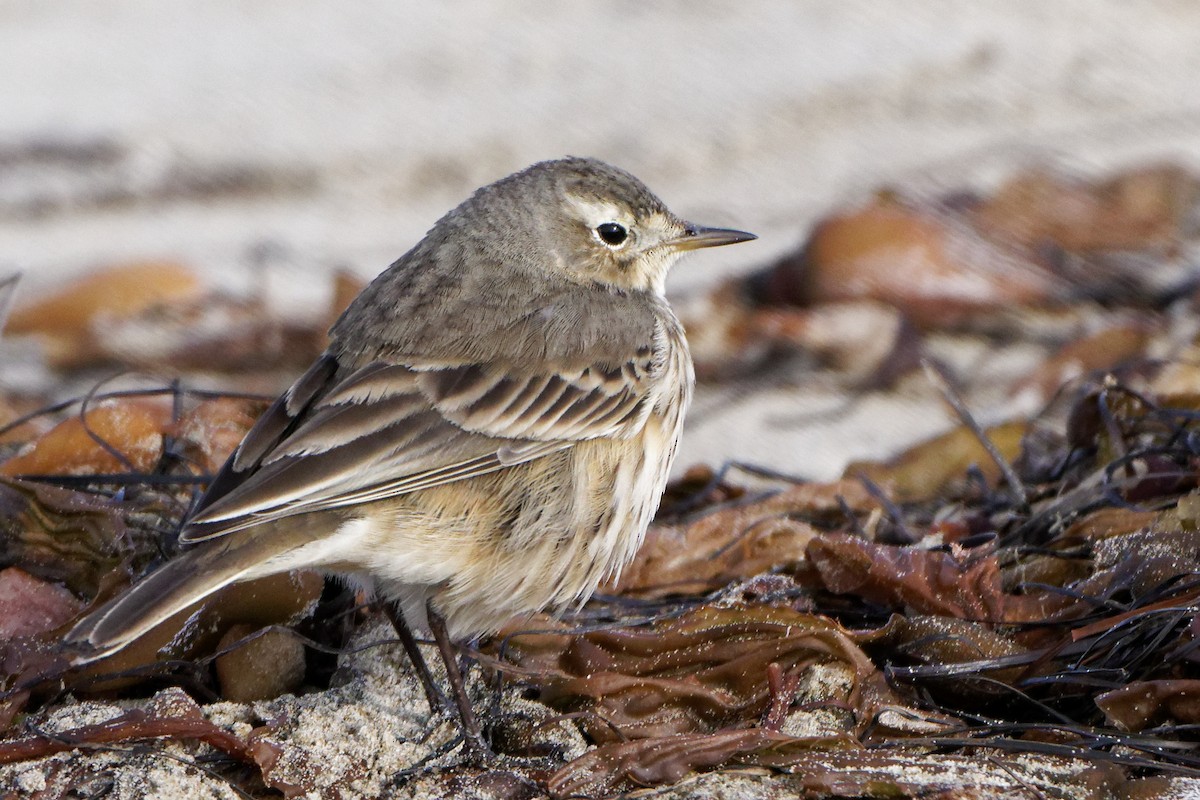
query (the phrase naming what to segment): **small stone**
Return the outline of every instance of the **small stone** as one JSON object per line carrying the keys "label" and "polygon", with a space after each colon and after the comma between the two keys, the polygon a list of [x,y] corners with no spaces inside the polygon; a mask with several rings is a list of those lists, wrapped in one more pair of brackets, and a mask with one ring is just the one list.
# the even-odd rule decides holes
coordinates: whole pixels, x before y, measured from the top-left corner
{"label": "small stone", "polygon": [[[233,702],[248,702],[270,699],[297,691],[302,684],[306,670],[304,647],[299,639],[282,631],[270,630],[216,659],[217,674],[224,699]],[[218,650],[224,650],[255,631],[250,625],[234,625],[221,639]]]}

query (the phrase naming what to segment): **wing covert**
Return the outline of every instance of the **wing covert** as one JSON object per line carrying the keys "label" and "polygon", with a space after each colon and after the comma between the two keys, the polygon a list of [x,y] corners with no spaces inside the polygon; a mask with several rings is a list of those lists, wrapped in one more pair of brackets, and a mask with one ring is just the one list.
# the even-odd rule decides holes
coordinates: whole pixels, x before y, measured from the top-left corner
{"label": "wing covert", "polygon": [[597,364],[551,372],[521,371],[496,364],[416,365],[375,362],[343,376],[331,356],[324,357],[266,413],[226,465],[181,536],[182,542],[197,542],[287,516],[369,502],[482,475],[562,450],[583,439],[632,436],[646,420],[656,372],[650,348],[641,348],[623,365]]}

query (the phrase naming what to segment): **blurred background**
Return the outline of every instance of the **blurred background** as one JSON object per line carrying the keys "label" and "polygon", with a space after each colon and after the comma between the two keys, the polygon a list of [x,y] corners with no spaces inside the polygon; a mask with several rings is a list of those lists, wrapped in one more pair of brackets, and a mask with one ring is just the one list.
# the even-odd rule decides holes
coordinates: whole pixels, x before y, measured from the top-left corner
{"label": "blurred background", "polygon": [[[150,0],[7,1],[0,12],[0,270],[21,273],[17,306],[107,265],[154,259],[183,263],[210,289],[260,296],[273,313],[302,320],[320,317],[330,305],[336,269],[368,280],[417,241],[439,216],[479,186],[539,160],[570,154],[597,156],[635,172],[678,213],[701,222],[758,232],[760,241],[693,257],[675,270],[669,289],[693,330],[722,312],[720,289],[797,251],[817,220],[888,185],[920,198],[989,191],[1034,165],[1085,177],[1167,160],[1188,170],[1200,152],[1200,5],[1169,0],[952,2],[935,0],[754,2],[461,0],[444,3],[270,1],[157,3]],[[765,360],[752,370],[709,368],[680,463],[738,458],[813,477],[834,476],[849,459],[880,455],[952,424],[936,392],[920,381],[884,395]],[[978,401],[984,422],[1024,410],[1007,392]],[[17,391],[46,378],[24,360],[0,378]],[[712,344],[696,329],[698,359],[728,345],[728,329]]]}

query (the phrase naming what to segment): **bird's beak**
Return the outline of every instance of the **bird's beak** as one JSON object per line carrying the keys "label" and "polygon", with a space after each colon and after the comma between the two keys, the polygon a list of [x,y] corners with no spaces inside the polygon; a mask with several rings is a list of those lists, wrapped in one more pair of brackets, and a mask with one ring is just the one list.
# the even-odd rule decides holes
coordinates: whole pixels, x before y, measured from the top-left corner
{"label": "bird's beak", "polygon": [[684,234],[680,237],[669,242],[672,249],[679,251],[686,251],[703,248],[727,245],[754,240],[758,238],[755,234],[739,230],[699,226],[691,223],[687,223]]}

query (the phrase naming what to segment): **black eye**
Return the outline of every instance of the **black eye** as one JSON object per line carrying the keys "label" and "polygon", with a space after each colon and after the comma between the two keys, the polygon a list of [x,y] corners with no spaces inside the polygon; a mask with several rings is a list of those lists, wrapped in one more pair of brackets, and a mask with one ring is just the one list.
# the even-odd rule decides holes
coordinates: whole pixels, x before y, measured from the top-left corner
{"label": "black eye", "polygon": [[628,233],[625,227],[619,224],[610,222],[601,224],[595,229],[599,237],[608,245],[615,246],[622,244],[627,239]]}

